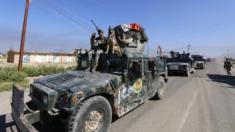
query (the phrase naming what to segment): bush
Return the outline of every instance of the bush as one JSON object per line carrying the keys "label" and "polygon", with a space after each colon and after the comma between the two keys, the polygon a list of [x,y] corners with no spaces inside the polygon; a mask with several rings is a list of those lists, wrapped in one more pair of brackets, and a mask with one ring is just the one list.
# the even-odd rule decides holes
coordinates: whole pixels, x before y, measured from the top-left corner
{"label": "bush", "polygon": [[68,70],[72,70],[76,68],[72,67],[69,67],[65,68],[61,66],[55,66],[57,65],[51,66],[40,65],[38,66],[27,66],[23,68],[23,72],[19,72],[17,71],[17,67],[0,67],[0,91],[3,91],[10,90],[14,82],[15,83],[25,87],[29,87],[28,80],[25,78],[28,77],[33,77],[42,75],[46,75],[58,73],[67,71]]}
{"label": "bush", "polygon": [[7,70],[3,69],[1,70],[0,71],[0,82],[6,81],[10,81],[17,82],[24,81],[26,79],[27,75],[25,73],[12,70],[6,69]]}
{"label": "bush", "polygon": [[47,75],[57,73],[66,71],[65,70],[65,68],[56,66],[48,66],[43,65],[36,67],[37,66],[25,67],[23,68],[23,72],[27,74],[27,75],[31,77],[43,75]]}
{"label": "bush", "polygon": [[38,76],[42,74],[42,70],[40,68],[36,67],[24,67],[23,70],[23,72],[27,74],[27,75],[31,77]]}
{"label": "bush", "polygon": [[9,75],[9,80],[15,82],[20,82],[25,80],[27,76],[27,74],[23,72],[11,72]]}
{"label": "bush", "polygon": [[[67,71],[68,70],[74,70],[75,68],[76,67],[72,66],[65,68],[61,66],[50,66],[40,65],[38,66],[27,66],[23,68],[23,72],[20,73],[17,71],[17,67],[0,67],[0,81],[8,81],[6,80],[13,81],[20,81],[26,77],[29,76],[29,77],[33,77],[42,75],[46,75],[58,73]],[[17,79],[18,78],[20,79]]]}
{"label": "bush", "polygon": [[[13,85],[14,84],[14,82],[3,82],[5,83],[0,83],[0,92],[4,91],[11,90]],[[25,88],[29,88],[29,84],[27,80],[20,82],[15,82],[15,83],[16,84],[21,86]]]}
{"label": "bush", "polygon": [[0,81],[4,81],[8,80],[8,73],[3,70],[0,70]]}

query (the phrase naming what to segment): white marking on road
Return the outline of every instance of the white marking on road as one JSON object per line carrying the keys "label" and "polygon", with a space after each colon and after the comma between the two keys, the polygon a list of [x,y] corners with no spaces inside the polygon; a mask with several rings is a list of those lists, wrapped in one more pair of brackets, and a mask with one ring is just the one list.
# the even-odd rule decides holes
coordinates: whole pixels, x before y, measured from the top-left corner
{"label": "white marking on road", "polygon": [[184,126],[184,125],[186,122],[188,118],[192,107],[195,101],[197,96],[198,96],[199,90],[198,88],[194,95],[192,100],[188,106],[185,113],[184,114],[181,121],[178,130],[177,128],[177,132],[182,132],[182,130]]}

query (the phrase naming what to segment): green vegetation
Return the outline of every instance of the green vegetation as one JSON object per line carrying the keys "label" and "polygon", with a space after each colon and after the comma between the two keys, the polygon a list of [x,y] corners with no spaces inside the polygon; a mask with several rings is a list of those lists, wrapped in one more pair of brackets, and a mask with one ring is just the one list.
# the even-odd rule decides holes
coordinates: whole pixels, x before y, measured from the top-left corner
{"label": "green vegetation", "polygon": [[232,60],[232,63],[235,64],[235,60]]}
{"label": "green vegetation", "polygon": [[25,75],[27,74],[23,72],[19,72],[14,69],[10,68],[3,68],[5,69],[1,69],[0,72],[0,82],[7,81],[19,82],[24,81],[27,75]]}
{"label": "green vegetation", "polygon": [[11,82],[13,81],[5,82],[0,82],[0,92],[5,91],[11,90],[14,83],[16,84],[24,87],[27,88],[29,87],[29,84],[27,80],[23,80],[25,81],[17,82]]}
{"label": "green vegetation", "polygon": [[47,75],[56,73],[63,72],[66,70],[64,67],[52,66],[47,66],[41,65],[43,66],[34,67],[36,66],[28,67],[23,68],[23,72],[25,73],[30,77],[38,76],[43,75]]}
{"label": "green vegetation", "polygon": [[24,67],[22,72],[18,72],[16,66],[8,67],[0,67],[0,92],[3,91],[10,90],[12,87],[13,83],[15,83],[25,87],[29,87],[29,84],[27,79],[25,78],[30,77],[34,77],[42,75],[46,75],[63,72],[70,70],[74,70],[75,68],[74,66],[66,67],[66,68],[62,66],[57,66],[53,65],[53,66],[40,65],[38,66],[28,66]]}

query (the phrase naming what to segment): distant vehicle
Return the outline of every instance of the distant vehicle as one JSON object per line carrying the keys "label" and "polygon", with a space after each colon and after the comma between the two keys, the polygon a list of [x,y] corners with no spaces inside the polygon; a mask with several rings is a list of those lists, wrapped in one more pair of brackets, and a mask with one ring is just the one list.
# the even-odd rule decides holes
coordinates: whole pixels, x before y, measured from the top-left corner
{"label": "distant vehicle", "polygon": [[[78,56],[78,66],[76,71],[70,71],[63,73],[50,75],[37,80],[30,85],[30,97],[33,99],[25,104],[24,101],[24,89],[14,85],[11,107],[12,105],[12,115],[18,127],[22,132],[31,131],[37,131],[32,124],[39,122],[47,122],[48,118],[59,117],[62,121],[66,123],[67,131],[72,132],[106,132],[111,123],[113,115],[120,117],[142,104],[147,100],[151,98],[156,99],[162,99],[166,88],[165,86],[166,74],[165,62],[159,57],[151,57],[143,55],[140,48],[135,53],[135,48],[139,48],[134,45],[124,50],[131,52],[126,52],[121,55],[115,54],[101,54],[99,60],[98,66],[95,72],[91,72],[87,70],[89,66],[88,52],[80,52]],[[134,41],[135,42],[139,43],[138,38]]]}
{"label": "distant vehicle", "polygon": [[205,69],[206,60],[202,57],[204,56],[198,55],[191,55],[191,57],[193,60],[194,68],[197,69]]}
{"label": "distant vehicle", "polygon": [[172,51],[171,54],[171,58],[168,58],[167,61],[167,65],[168,75],[181,74],[185,75],[186,76],[190,76],[191,73],[194,73],[193,61],[192,60],[189,53],[185,53],[179,54],[181,53]]}
{"label": "distant vehicle", "polygon": [[208,58],[207,57],[206,62],[211,62],[212,60],[212,58]]}

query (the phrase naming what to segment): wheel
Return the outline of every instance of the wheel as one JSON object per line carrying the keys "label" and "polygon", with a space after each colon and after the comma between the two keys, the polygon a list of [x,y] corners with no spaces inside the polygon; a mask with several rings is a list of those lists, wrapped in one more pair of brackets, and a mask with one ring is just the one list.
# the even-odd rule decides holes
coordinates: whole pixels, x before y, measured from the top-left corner
{"label": "wheel", "polygon": [[170,70],[167,71],[167,76],[171,76],[172,74]]}
{"label": "wheel", "polygon": [[188,68],[185,72],[185,74],[188,78],[190,75],[190,70]]}
{"label": "wheel", "polygon": [[159,100],[163,99],[164,93],[166,88],[164,78],[161,76],[158,81],[156,87],[157,85],[157,91],[154,97],[152,98],[155,99]]}
{"label": "wheel", "polygon": [[92,97],[86,100],[78,106],[69,119],[68,130],[70,132],[107,132],[108,129],[111,123],[112,118],[112,114],[111,107],[108,101],[108,100],[101,96],[94,96],[96,97]]}
{"label": "wheel", "polygon": [[167,70],[164,77],[164,81],[167,83],[169,79],[168,77],[168,73]]}
{"label": "wheel", "polygon": [[168,77],[164,77],[165,84],[166,83],[170,80],[169,79]]}

